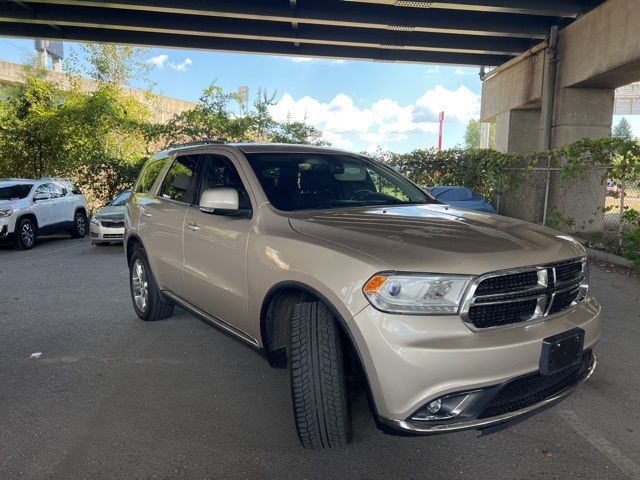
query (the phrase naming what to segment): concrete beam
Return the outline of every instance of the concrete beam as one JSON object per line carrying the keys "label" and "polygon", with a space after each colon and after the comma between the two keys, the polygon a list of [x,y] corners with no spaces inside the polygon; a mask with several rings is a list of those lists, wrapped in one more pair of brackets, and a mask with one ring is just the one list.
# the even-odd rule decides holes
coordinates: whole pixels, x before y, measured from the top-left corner
{"label": "concrete beam", "polygon": [[560,67],[558,79],[560,87],[579,87],[615,88],[640,80],[640,2],[636,0],[608,0],[560,32],[559,45]]}
{"label": "concrete beam", "polygon": [[482,84],[481,122],[495,122],[498,115],[515,109],[539,107],[542,93],[543,73],[545,62],[545,52],[540,50],[537,54],[520,57],[508,70],[491,77]]}

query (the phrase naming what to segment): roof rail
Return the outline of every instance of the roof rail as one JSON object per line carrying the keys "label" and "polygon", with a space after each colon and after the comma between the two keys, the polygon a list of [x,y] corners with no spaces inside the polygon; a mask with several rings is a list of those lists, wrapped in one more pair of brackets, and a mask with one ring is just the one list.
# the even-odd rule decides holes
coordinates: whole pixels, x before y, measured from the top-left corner
{"label": "roof rail", "polygon": [[212,144],[223,144],[224,142],[218,140],[212,139],[204,139],[200,140],[192,141],[188,142],[179,144],[173,144],[168,147],[172,149],[175,148],[185,147],[192,146]]}
{"label": "roof rail", "polygon": [[38,180],[43,181],[50,181],[67,182],[71,183],[71,180],[67,178],[59,177],[42,177]]}

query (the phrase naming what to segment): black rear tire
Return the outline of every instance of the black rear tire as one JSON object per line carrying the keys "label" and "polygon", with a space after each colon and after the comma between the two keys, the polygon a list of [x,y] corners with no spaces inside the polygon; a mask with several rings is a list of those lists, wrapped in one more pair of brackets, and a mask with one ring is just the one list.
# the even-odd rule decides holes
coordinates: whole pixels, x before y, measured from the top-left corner
{"label": "black rear tire", "polygon": [[15,232],[16,238],[16,244],[17,248],[24,250],[28,250],[32,249],[35,245],[36,238],[37,234],[37,228],[35,224],[31,219],[27,218],[23,218],[17,223],[17,227]]}
{"label": "black rear tire", "polygon": [[87,229],[87,219],[86,214],[81,211],[77,211],[74,216],[74,222],[73,226],[69,232],[73,238],[81,238],[85,237]]}
{"label": "black rear tire", "polygon": [[[145,321],[154,321],[164,319],[170,317],[173,313],[174,305],[166,301],[159,289],[154,279],[144,250],[140,249],[136,249],[133,254],[130,261],[130,273],[129,277],[132,302],[137,315],[141,319]],[[145,301],[141,302],[142,291],[144,293]]]}
{"label": "black rear tire", "polygon": [[326,305],[318,301],[297,304],[294,308],[291,317],[290,355],[290,371],[294,417],[299,438],[303,446],[310,449],[337,448],[346,446],[351,440],[352,430],[345,381],[341,332],[334,317]]}

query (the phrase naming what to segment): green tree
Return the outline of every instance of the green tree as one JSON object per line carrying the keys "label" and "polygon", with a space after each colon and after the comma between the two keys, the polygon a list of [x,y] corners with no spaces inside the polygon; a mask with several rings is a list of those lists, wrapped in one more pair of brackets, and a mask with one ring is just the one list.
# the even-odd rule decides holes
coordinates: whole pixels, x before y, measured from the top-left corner
{"label": "green tree", "polygon": [[87,76],[99,82],[123,86],[136,82],[151,87],[152,83],[149,79],[149,74],[153,67],[145,58],[150,49],[126,45],[85,43],[79,45],[79,51],[72,50],[66,70],[73,76]]}
{"label": "green tree", "polygon": [[[480,148],[481,144],[481,123],[479,120],[471,119],[467,125],[464,136],[464,144],[466,148]],[[489,124],[489,148],[493,148],[495,145],[495,124]]]}
{"label": "green tree", "polygon": [[60,85],[47,79],[47,70],[37,65],[29,65],[24,68],[23,83],[7,88],[4,93],[5,99],[0,110],[0,177],[9,176],[38,178],[45,175],[55,173],[65,167],[64,149],[64,132],[67,128],[64,124],[65,117],[63,111],[67,95]]}
{"label": "green tree", "polygon": [[481,138],[481,128],[479,120],[471,119],[467,125],[464,136],[464,143],[466,148],[480,148]]}
{"label": "green tree", "polygon": [[64,84],[53,81],[43,67],[36,65],[24,67],[23,82],[5,90],[4,99],[0,101],[0,176],[39,178],[43,176],[61,176],[71,178],[82,188],[92,207],[102,205],[120,190],[131,184],[146,153],[146,140],[145,133],[148,129],[149,111],[140,101],[124,93],[120,86],[110,82],[100,82],[94,91],[86,91],[81,88],[81,83],[71,78]]}
{"label": "green tree", "polygon": [[148,138],[162,148],[172,145],[200,139],[214,139],[225,142],[263,142],[296,143],[319,145],[328,144],[320,139],[321,135],[314,127],[302,122],[276,122],[270,114],[270,108],[274,103],[275,95],[269,96],[264,90],[260,90],[250,109],[236,92],[228,93],[214,83],[205,89],[196,106],[175,116],[164,124],[150,126]]}
{"label": "green tree", "polygon": [[613,129],[612,134],[613,137],[620,138],[628,140],[632,140],[634,137],[629,121],[623,116],[618,123]]}
{"label": "green tree", "polygon": [[277,143],[306,144],[308,145],[323,146],[329,145],[329,142],[322,140],[322,133],[312,126],[303,122],[298,122],[289,121],[276,124],[271,133],[270,141]]}

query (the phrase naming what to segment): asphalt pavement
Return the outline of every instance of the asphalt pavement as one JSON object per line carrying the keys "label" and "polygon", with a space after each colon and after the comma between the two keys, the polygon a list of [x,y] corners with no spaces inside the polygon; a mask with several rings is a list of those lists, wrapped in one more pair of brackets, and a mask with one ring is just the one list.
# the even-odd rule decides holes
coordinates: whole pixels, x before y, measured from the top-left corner
{"label": "asphalt pavement", "polygon": [[598,369],[590,380],[561,404],[507,430],[479,438],[474,431],[428,437],[402,437],[383,434],[374,425],[364,396],[353,405],[354,441],[347,449],[332,451],[304,451],[299,445],[292,417],[287,370],[272,370],[261,355],[180,309],[172,318],[148,324],[137,319],[129,299],[126,264],[121,246],[93,247],[88,240],[59,238],[44,240],[27,253],[0,246],[0,479],[281,479],[574,479],[640,479],[640,280],[621,272],[593,265],[591,272],[592,291],[604,305],[604,334],[597,349]]}

